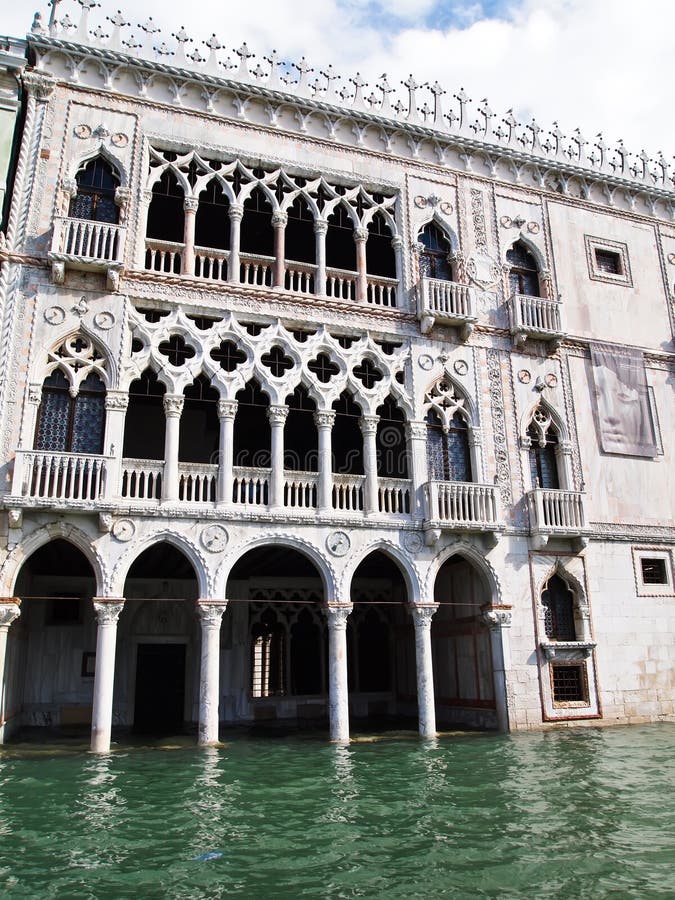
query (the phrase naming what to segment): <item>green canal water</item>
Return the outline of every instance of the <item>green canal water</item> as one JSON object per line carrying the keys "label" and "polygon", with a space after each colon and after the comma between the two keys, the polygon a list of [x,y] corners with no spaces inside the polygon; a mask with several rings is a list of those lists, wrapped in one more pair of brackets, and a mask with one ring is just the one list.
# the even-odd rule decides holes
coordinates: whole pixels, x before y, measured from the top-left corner
{"label": "green canal water", "polygon": [[0,751],[0,896],[48,898],[216,898],[220,897],[545,898],[628,898],[675,897],[675,724],[638,727],[569,730],[508,736],[483,734],[448,735],[427,743],[403,733],[359,740],[346,747],[331,746],[316,736],[235,737],[220,747],[201,750],[177,741],[170,745],[118,745],[111,755],[97,758],[78,745],[9,745]]}

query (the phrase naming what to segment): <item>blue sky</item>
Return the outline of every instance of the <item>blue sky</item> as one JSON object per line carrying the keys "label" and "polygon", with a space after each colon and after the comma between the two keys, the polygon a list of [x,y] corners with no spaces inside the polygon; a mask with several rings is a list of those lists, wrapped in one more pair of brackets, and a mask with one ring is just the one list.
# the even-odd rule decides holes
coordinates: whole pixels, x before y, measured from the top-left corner
{"label": "blue sky", "polygon": [[[609,144],[621,137],[636,154],[644,148],[654,157],[661,148],[671,160],[675,151],[675,118],[672,114],[672,43],[675,32],[675,2],[671,0],[644,0],[638,5],[631,0],[486,0],[462,3],[457,0],[315,0],[311,4],[294,0],[258,0],[254,3],[236,3],[219,0],[191,0],[189,6],[165,0],[102,0],[103,6],[92,13],[91,22],[106,25],[105,16],[113,14],[119,6],[135,28],[150,15],[161,27],[167,44],[183,23],[199,47],[214,31],[230,52],[244,41],[262,58],[274,47],[286,59],[305,57],[318,70],[330,64],[347,79],[359,70],[372,85],[384,71],[396,88],[412,72],[419,83],[439,81],[447,91],[446,101],[462,87],[477,101],[487,97],[494,112],[502,115],[511,107],[523,121],[534,117],[547,130],[557,121],[567,136],[578,126],[589,139],[602,131]],[[47,20],[50,11],[42,0],[34,5],[6,4],[0,16],[0,33],[23,34],[30,26],[33,8],[40,9]],[[62,0],[58,14],[78,18],[79,5],[73,0]]]}

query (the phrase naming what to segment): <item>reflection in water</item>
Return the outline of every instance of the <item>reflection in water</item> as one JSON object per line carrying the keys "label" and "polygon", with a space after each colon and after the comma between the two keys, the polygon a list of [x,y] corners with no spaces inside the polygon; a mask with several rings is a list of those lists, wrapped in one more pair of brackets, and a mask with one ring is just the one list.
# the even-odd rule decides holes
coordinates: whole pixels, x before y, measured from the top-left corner
{"label": "reflection in water", "polygon": [[498,898],[673,897],[675,725],[641,727],[571,730],[519,735],[463,734],[426,742],[394,738],[334,747],[312,737],[235,740],[215,748],[165,749],[131,748],[101,758],[78,752],[24,753],[10,746],[0,751],[0,820],[5,827],[0,847],[0,896],[158,899],[275,897]]}

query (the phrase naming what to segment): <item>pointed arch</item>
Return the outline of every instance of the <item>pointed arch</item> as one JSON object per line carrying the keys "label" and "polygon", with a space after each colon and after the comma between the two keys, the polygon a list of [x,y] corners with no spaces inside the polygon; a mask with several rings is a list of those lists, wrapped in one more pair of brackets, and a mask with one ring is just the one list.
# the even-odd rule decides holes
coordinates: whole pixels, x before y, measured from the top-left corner
{"label": "pointed arch", "polygon": [[401,549],[391,542],[385,539],[378,539],[363,547],[350,558],[350,562],[343,572],[340,582],[340,594],[344,599],[349,597],[355,573],[363,561],[373,553],[379,552],[390,559],[399,571],[402,577],[406,588],[408,605],[422,602],[422,589],[420,577],[414,565]]}
{"label": "pointed arch", "polygon": [[214,597],[213,588],[214,579],[205,557],[196,544],[187,539],[184,535],[176,533],[167,529],[160,529],[136,541],[118,560],[111,575],[111,584],[113,591],[113,596],[124,596],[124,586],[130,570],[134,562],[147,550],[162,543],[167,543],[182,553],[191,565],[198,585],[199,599]]}
{"label": "pointed arch", "polygon": [[521,418],[519,432],[521,441],[524,446],[529,446],[529,439],[527,436],[527,432],[536,415],[538,410],[544,412],[544,418],[549,420],[556,430],[560,441],[569,441],[569,433],[565,419],[563,415],[558,408],[544,397],[541,396],[527,409]]}
{"label": "pointed arch", "polygon": [[424,585],[425,597],[428,603],[433,597],[435,581],[441,567],[447,560],[456,555],[461,556],[477,570],[485,586],[490,606],[499,606],[503,605],[501,585],[496,572],[490,561],[471,544],[464,542],[457,542],[439,552],[431,562],[428,568]]}

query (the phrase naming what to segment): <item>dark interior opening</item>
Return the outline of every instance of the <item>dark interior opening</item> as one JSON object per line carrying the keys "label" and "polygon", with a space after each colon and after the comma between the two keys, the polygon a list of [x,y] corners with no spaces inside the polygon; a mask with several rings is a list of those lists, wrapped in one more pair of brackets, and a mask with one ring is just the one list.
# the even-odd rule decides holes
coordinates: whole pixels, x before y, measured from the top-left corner
{"label": "dark interior opening", "polygon": [[138,645],[137,651],[134,719],[134,732],[149,734],[173,734],[182,729],[184,722],[186,645],[181,643],[144,643]]}
{"label": "dark interior opening", "polygon": [[342,269],[352,272],[356,272],[356,249],[354,239],[354,225],[343,205],[339,204],[328,218],[328,227],[326,237],[326,267]]}
{"label": "dark interior opening", "polygon": [[251,380],[236,396],[238,406],[234,426],[234,442],[234,466],[270,467],[271,432],[267,413],[270,401],[256,380]]}
{"label": "dark interior opening", "polygon": [[147,234],[148,238],[169,242],[182,243],[184,239],[184,194],[176,176],[171,170],[167,169],[152,189],[152,197],[148,212]]}
{"label": "dark interior opening", "polygon": [[373,275],[390,278],[396,278],[396,259],[394,250],[392,246],[392,236],[391,231],[382,214],[377,212],[368,225],[368,238],[366,246],[367,272]]}
{"label": "dark interior opening", "polygon": [[195,223],[195,246],[200,247],[226,250],[230,248],[230,236],[229,201],[220,185],[214,178],[200,194]]}
{"label": "dark interior opening", "polygon": [[184,391],[185,399],[180,421],[179,461],[191,463],[217,463],[219,451],[219,426],[218,409],[219,392],[211,386],[208,379],[201,373]]}
{"label": "dark interior opening", "polygon": [[318,472],[318,434],[314,419],[316,404],[309,396],[305,387],[300,385],[286,399],[289,410],[284,429],[284,468],[294,471],[313,472]]}
{"label": "dark interior opening", "polygon": [[388,397],[377,410],[379,418],[376,437],[378,476],[388,478],[408,478],[408,456],[405,429],[405,418],[403,413],[399,408],[394,398]]}
{"label": "dark interior opening", "polygon": [[152,370],[146,369],[139,379],[132,381],[129,390],[129,401],[125,417],[123,448],[123,458],[164,460],[165,428],[165,418],[163,399],[166,389]]}
{"label": "dark interior opening", "polygon": [[242,252],[258,255],[274,256],[274,230],[272,224],[272,211],[270,203],[261,189],[256,187],[245,201],[243,218],[241,223],[240,240],[240,248]]}
{"label": "dark interior opening", "polygon": [[336,412],[335,420],[332,431],[333,472],[343,474],[364,474],[363,461],[363,439],[359,421],[361,417],[361,409],[354,401],[350,393],[344,391],[339,398],[333,404],[333,408]]}
{"label": "dark interior opening", "polygon": [[314,220],[307,202],[301,197],[297,197],[289,209],[285,235],[285,255],[287,260],[301,262],[314,265],[316,261],[316,240],[314,232]]}

